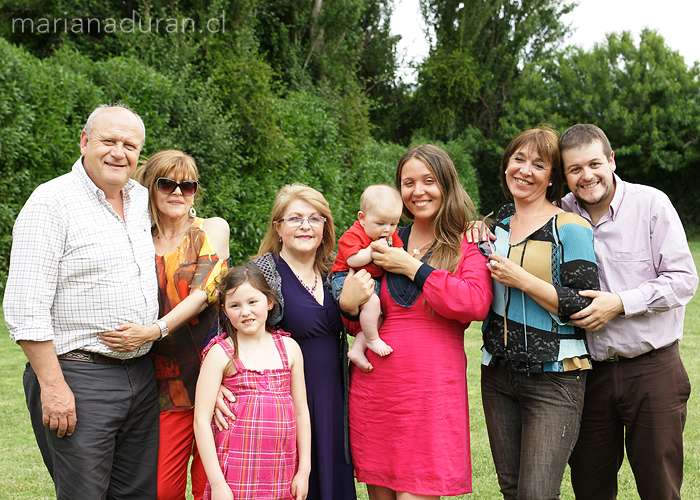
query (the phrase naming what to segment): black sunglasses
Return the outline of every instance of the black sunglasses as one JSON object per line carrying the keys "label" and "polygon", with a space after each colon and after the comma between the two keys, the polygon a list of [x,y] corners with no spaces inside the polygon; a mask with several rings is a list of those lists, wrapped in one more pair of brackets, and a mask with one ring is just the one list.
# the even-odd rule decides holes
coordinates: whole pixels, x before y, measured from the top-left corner
{"label": "black sunglasses", "polygon": [[[487,227],[485,222],[486,218],[492,215],[493,211],[488,214],[482,219],[479,234],[479,238],[478,249],[481,254],[487,257],[495,252],[493,245],[490,239],[490,232]],[[487,237],[486,240],[483,240],[485,233]]]}
{"label": "black sunglasses", "polygon": [[166,194],[172,194],[179,187],[182,194],[188,196],[193,195],[198,191],[199,181],[193,180],[184,181],[179,183],[172,179],[165,177],[158,177],[155,182],[156,189],[160,192]]}

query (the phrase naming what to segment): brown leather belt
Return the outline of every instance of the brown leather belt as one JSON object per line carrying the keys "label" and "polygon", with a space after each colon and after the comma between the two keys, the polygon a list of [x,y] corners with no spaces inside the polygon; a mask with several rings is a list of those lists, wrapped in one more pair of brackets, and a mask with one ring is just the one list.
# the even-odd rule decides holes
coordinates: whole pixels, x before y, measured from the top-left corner
{"label": "brown leather belt", "polygon": [[66,360],[87,362],[99,364],[111,364],[130,365],[139,358],[120,359],[111,357],[96,353],[80,350],[75,350],[56,356],[61,360]]}
{"label": "brown leather belt", "polygon": [[655,349],[639,355],[635,357],[631,358],[620,356],[616,354],[613,356],[600,360],[600,362],[622,362],[639,359],[647,356],[651,356],[657,353],[660,353],[672,348],[679,343],[677,340],[672,343],[659,349]]}

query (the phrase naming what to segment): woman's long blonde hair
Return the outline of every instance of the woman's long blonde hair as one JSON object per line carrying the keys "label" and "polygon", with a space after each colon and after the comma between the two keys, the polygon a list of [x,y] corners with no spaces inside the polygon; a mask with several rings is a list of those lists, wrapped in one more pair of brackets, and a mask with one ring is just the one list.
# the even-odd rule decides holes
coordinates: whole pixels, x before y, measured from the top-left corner
{"label": "woman's long blonde hair", "polygon": [[[428,264],[435,268],[444,269],[453,274],[458,267],[462,254],[461,247],[464,233],[472,226],[476,213],[473,203],[461,184],[455,167],[449,155],[439,147],[428,144],[416,146],[408,150],[399,161],[396,172],[396,187],[401,192],[401,177],[403,166],[409,159],[414,158],[421,161],[433,174],[443,197],[442,203],[432,223],[436,238],[436,244],[429,259]],[[403,215],[412,221],[413,215],[404,204]]]}
{"label": "woman's long blonde hair", "polygon": [[324,196],[317,190],[303,184],[295,183],[281,188],[275,199],[267,231],[261,242],[257,253],[253,259],[269,252],[276,256],[282,249],[282,243],[276,230],[275,223],[281,220],[292,201],[301,200],[307,202],[326,219],[323,229],[322,241],[316,252],[315,261],[315,268],[323,275],[328,274],[332,266],[334,257],[335,237],[334,224],[329,205]]}

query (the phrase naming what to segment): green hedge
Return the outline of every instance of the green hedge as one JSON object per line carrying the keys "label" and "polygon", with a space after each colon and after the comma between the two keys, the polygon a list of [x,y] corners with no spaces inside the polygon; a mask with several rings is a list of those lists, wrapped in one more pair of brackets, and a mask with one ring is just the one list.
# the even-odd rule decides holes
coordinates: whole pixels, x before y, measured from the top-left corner
{"label": "green hedge", "polygon": [[[371,139],[364,108],[351,105],[353,99],[329,92],[288,91],[283,97],[272,91],[264,77],[267,71],[260,59],[250,67],[260,75],[238,80],[239,88],[220,89],[232,76],[202,80],[185,70],[165,74],[143,61],[122,56],[95,61],[65,47],[43,61],[0,38],[0,58],[4,63],[0,70],[0,232],[0,287],[4,286],[8,269],[12,226],[18,212],[36,186],[68,171],[79,154],[79,136],[87,116],[99,103],[123,102],[142,115],[147,133],[142,159],[165,148],[179,148],[195,157],[204,189],[202,199],[197,202],[198,212],[205,217],[222,216],[231,226],[231,261],[236,264],[244,262],[256,251],[266,225],[274,198],[281,185],[300,181],[320,190],[327,198],[333,210],[338,236],[355,221],[361,193],[367,185],[378,183],[393,184],[396,164],[406,147]],[[452,154],[466,188],[478,206],[479,200],[471,152],[473,141],[462,139],[439,145]],[[239,60],[231,67],[246,67],[245,61]],[[240,93],[247,99],[233,98]]]}

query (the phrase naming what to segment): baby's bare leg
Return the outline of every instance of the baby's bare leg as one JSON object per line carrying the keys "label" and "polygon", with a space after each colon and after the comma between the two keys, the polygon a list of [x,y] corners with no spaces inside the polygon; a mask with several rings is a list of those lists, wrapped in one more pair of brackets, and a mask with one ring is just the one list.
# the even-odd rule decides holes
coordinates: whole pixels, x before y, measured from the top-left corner
{"label": "baby's bare leg", "polygon": [[379,297],[375,293],[366,303],[361,306],[360,317],[360,323],[366,339],[367,347],[380,356],[385,356],[393,352],[392,348],[379,338],[378,327],[378,323],[381,316],[381,307]]}
{"label": "baby's bare leg", "polygon": [[369,372],[373,370],[373,366],[369,361],[365,355],[365,351],[367,347],[364,332],[357,333],[352,347],[348,353],[348,357],[352,363],[356,365],[365,372]]}

